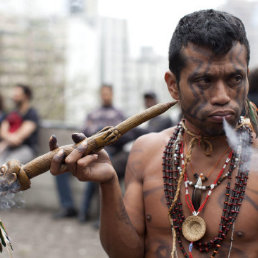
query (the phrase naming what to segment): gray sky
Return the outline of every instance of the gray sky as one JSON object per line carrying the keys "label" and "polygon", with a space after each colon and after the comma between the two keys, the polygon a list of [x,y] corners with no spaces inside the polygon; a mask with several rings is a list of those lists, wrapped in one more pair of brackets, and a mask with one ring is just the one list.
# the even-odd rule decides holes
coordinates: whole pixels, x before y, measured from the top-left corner
{"label": "gray sky", "polygon": [[[130,41],[130,48],[131,52],[134,56],[138,54],[140,46],[153,46],[155,52],[163,56],[167,56],[168,46],[171,36],[179,19],[186,14],[202,9],[217,8],[224,4],[226,0],[153,0],[98,0],[99,4],[99,11],[100,15],[124,19],[128,20],[129,35]],[[18,12],[23,9],[24,13],[29,12],[33,14],[38,13],[42,15],[67,15],[67,10],[68,0],[0,0],[0,12],[1,10],[1,6],[7,6],[10,12]],[[253,0],[245,0],[249,2]]]}
{"label": "gray sky", "polygon": [[177,23],[181,17],[188,13],[202,9],[216,8],[224,3],[227,0],[180,0],[176,1],[170,0],[99,0],[99,8],[100,14],[107,16],[127,19],[129,27],[131,51],[133,55],[137,54],[140,45],[152,45],[157,53],[167,57],[168,46],[172,33]]}
{"label": "gray sky", "polygon": [[[195,11],[202,9],[215,8],[223,4],[226,0],[156,0],[98,0],[99,10],[100,15],[124,19],[128,20],[128,24],[130,41],[130,46],[131,54],[137,55],[140,45],[153,46],[156,53],[166,56],[169,42],[173,31],[179,19],[186,14]],[[65,15],[67,12],[67,4],[69,0],[18,0],[9,0],[4,2],[6,5],[10,5],[10,10],[13,11],[25,2],[26,3],[24,8],[34,13],[36,10],[42,14],[49,15]]]}

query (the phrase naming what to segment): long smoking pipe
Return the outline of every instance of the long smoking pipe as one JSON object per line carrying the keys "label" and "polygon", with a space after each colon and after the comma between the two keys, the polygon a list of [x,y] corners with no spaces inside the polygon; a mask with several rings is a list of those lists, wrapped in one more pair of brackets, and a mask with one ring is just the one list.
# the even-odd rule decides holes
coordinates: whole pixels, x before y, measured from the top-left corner
{"label": "long smoking pipe", "polygon": [[30,188],[30,179],[48,171],[50,168],[51,161],[56,153],[61,149],[63,149],[66,156],[70,154],[76,147],[84,141],[88,142],[87,143],[87,148],[84,154],[87,155],[96,152],[104,147],[113,143],[118,140],[121,136],[130,130],[143,123],[163,113],[173,106],[178,102],[176,101],[173,102],[163,103],[151,107],[140,113],[130,117],[124,121],[113,127],[104,127],[101,131],[86,139],[76,144],[66,145],[59,147],[40,156],[23,165],[17,160],[12,160],[1,166],[0,171],[0,188],[2,192],[9,191],[14,184],[16,186],[10,191],[16,192]]}

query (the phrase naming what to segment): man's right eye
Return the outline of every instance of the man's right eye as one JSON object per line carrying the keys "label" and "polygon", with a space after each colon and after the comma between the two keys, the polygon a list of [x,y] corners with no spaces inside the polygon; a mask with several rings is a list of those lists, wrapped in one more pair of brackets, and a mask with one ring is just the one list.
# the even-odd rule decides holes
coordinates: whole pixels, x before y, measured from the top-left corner
{"label": "man's right eye", "polygon": [[201,82],[206,83],[211,83],[211,81],[212,81],[210,77],[206,76],[204,78],[203,76],[200,80]]}
{"label": "man's right eye", "polygon": [[210,85],[212,81],[210,77],[206,76],[204,76],[202,77],[196,78],[194,81],[194,82],[198,87],[202,88],[206,88]]}
{"label": "man's right eye", "polygon": [[239,74],[235,75],[230,79],[230,81],[231,85],[234,86],[241,84],[243,80],[243,76]]}

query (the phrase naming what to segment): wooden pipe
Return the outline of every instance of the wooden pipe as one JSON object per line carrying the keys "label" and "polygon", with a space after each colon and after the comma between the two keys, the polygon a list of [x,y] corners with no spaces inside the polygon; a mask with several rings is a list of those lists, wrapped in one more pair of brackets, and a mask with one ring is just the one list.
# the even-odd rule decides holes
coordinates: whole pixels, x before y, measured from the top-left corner
{"label": "wooden pipe", "polygon": [[166,103],[158,104],[149,108],[144,111],[129,118],[117,125],[113,127],[105,127],[99,132],[77,144],[74,144],[62,146],[54,150],[40,156],[23,165],[20,164],[19,161],[13,160],[9,161],[0,168],[0,178],[4,176],[4,180],[1,180],[0,185],[4,183],[6,190],[9,186],[18,181],[19,185],[18,190],[17,189],[14,191],[27,190],[30,186],[30,179],[43,173],[49,170],[51,162],[54,156],[60,149],[64,150],[66,156],[70,154],[76,147],[84,141],[88,142],[87,143],[87,148],[84,154],[87,155],[98,151],[104,147],[113,143],[118,140],[121,136],[130,130],[143,123],[163,113],[173,106],[178,102],[177,101]]}

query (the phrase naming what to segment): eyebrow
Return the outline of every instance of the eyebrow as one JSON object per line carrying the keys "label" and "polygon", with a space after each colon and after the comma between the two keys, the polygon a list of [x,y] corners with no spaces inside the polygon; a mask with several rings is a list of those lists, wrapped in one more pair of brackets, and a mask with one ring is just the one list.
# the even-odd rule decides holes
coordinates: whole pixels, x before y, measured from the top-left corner
{"label": "eyebrow", "polygon": [[[188,80],[190,81],[197,78],[202,77],[215,77],[217,76],[209,72],[205,72],[205,71],[203,72],[195,72],[189,76]],[[226,76],[234,75],[235,74],[245,74],[245,69],[234,69],[234,70],[227,73],[226,72]]]}

